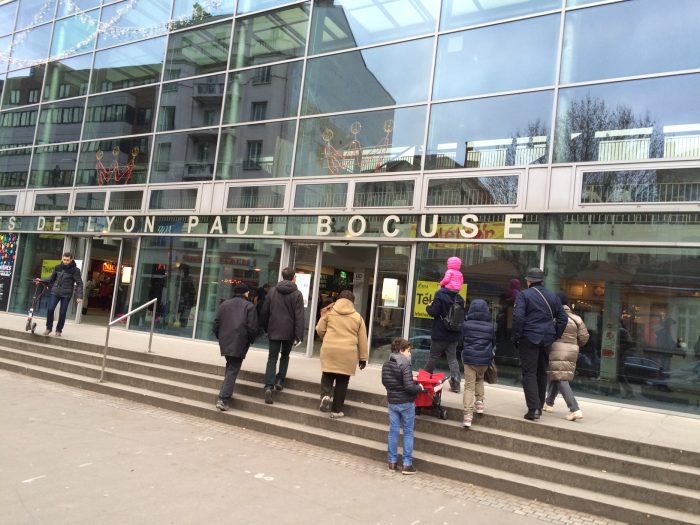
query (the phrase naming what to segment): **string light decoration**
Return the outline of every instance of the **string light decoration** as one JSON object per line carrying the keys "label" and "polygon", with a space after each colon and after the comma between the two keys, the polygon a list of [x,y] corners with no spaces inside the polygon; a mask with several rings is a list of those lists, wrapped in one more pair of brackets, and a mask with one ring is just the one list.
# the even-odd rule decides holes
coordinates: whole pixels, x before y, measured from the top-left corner
{"label": "string light decoration", "polygon": [[385,120],[383,129],[385,133],[383,141],[372,147],[364,147],[358,139],[362,126],[360,122],[354,122],[350,127],[350,132],[354,138],[346,148],[336,149],[331,142],[334,136],[334,131],[326,127],[322,133],[322,138],[325,142],[324,153],[329,172],[333,174],[365,172],[380,172],[388,159],[387,152],[391,143],[391,134],[394,128],[394,120]]}
{"label": "string light decoration", "polygon": [[131,181],[135,160],[139,153],[139,147],[133,147],[130,153],[130,157],[127,163],[124,167],[120,167],[118,160],[121,151],[119,147],[114,147],[112,150],[113,159],[109,168],[105,167],[102,161],[104,155],[103,151],[98,149],[95,155],[97,160],[96,167],[98,183],[101,186],[111,183],[127,185]]}
{"label": "string light decoration", "polygon": [[[81,11],[80,7],[70,0],[67,5],[69,13],[77,13],[78,20],[86,26],[92,29],[90,34],[70,48],[58,54],[39,59],[12,59],[13,51],[26,40],[31,30],[36,26],[49,21],[46,17],[53,1],[47,0],[34,16],[28,28],[16,33],[12,42],[8,49],[0,51],[0,61],[10,61],[12,68],[22,69],[48,63],[50,61],[64,59],[79,52],[101,35],[117,40],[127,37],[138,39],[152,37],[178,27],[192,17],[188,15],[182,15],[167,22],[148,27],[117,27],[118,22],[136,6],[138,0],[129,0],[122,5],[108,21],[97,21],[86,13]],[[222,0],[199,0],[197,4],[202,12],[219,10],[223,4]]]}

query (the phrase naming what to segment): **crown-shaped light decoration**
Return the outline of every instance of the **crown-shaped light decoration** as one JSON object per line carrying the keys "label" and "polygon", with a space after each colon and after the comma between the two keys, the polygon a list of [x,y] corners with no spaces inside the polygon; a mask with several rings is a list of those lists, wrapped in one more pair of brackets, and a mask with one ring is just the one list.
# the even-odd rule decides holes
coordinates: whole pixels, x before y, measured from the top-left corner
{"label": "crown-shaped light decoration", "polygon": [[383,141],[374,146],[364,147],[358,139],[362,126],[360,122],[354,122],[349,129],[353,139],[346,148],[337,149],[330,143],[335,133],[329,128],[325,128],[321,136],[325,142],[324,153],[329,171],[333,174],[368,172],[380,172],[387,160],[387,152],[391,142],[390,137],[394,127],[394,120],[386,120],[383,127],[385,134]]}
{"label": "crown-shaped light decoration", "polygon": [[100,186],[111,183],[128,185],[131,179],[135,160],[139,153],[139,147],[133,147],[130,153],[130,157],[127,163],[124,167],[120,167],[118,160],[119,155],[121,152],[119,147],[113,147],[112,152],[113,159],[108,169],[102,162],[104,153],[98,149],[95,155],[97,160],[96,167],[98,182]]}

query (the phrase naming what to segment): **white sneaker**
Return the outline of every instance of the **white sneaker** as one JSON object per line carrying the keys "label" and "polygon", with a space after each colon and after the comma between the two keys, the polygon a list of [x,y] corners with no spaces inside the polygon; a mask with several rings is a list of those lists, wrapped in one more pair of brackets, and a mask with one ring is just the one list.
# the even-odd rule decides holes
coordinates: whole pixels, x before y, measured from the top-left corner
{"label": "white sneaker", "polygon": [[545,403],[545,404],[543,407],[543,411],[546,412],[553,412],[554,408],[553,405],[550,405]]}
{"label": "white sneaker", "polygon": [[583,415],[581,410],[576,410],[578,411],[569,412],[571,413],[567,414],[566,419],[570,421],[574,421],[579,420],[583,418]]}
{"label": "white sneaker", "polygon": [[480,415],[485,413],[485,406],[483,401],[476,401],[475,404],[475,412]]}
{"label": "white sneaker", "polygon": [[331,412],[330,414],[330,418],[334,419],[338,419],[344,417],[344,413],[342,412]]}
{"label": "white sneaker", "polygon": [[321,400],[320,407],[320,411],[323,412],[330,412],[331,408],[331,400],[330,396],[324,396]]}

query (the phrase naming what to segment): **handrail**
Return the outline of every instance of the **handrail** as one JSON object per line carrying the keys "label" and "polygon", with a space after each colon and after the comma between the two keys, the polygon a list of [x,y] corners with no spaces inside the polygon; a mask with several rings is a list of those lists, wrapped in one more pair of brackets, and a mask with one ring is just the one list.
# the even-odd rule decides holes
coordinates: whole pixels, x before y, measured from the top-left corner
{"label": "handrail", "polygon": [[152,304],[155,304],[151,321],[151,325],[148,348],[147,352],[150,353],[151,351],[152,340],[158,299],[155,298],[140,306],[115,319],[108,324],[107,328],[105,344],[103,354],[103,359],[101,373],[98,382],[103,383],[104,381],[104,375],[108,348],[108,344],[111,326],[123,320],[128,318],[135,313],[140,311]]}

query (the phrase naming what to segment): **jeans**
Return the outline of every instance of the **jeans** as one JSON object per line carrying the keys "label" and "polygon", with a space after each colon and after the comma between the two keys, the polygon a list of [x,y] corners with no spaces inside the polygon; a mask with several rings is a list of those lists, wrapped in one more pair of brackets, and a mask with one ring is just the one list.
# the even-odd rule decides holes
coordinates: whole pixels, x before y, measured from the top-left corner
{"label": "jeans", "polygon": [[424,369],[428,372],[432,374],[434,369],[436,360],[444,355],[447,360],[450,372],[450,375],[458,384],[461,380],[459,364],[456,355],[457,342],[439,341],[432,340],[431,343],[431,347],[429,357]]}
{"label": "jeans", "polygon": [[56,306],[60,303],[58,322],[56,328],[56,332],[62,332],[65,323],[67,312],[70,302],[71,297],[59,297],[53,294],[51,294],[49,298],[46,324],[47,330],[52,330],[54,318],[54,313]]}
{"label": "jeans", "polygon": [[244,359],[230,356],[225,356],[226,362],[226,368],[224,381],[219,394],[219,399],[226,401],[230,399],[232,395],[237,377],[242,365],[243,360]]}
{"label": "jeans", "polygon": [[549,385],[549,389],[546,402],[550,406],[554,404],[557,394],[561,393],[570,411],[574,412],[580,409],[578,405],[572,389],[568,381],[551,381]]}
{"label": "jeans", "polygon": [[542,410],[545,401],[547,382],[547,369],[549,361],[549,356],[550,347],[542,344],[534,344],[524,337],[519,340],[519,354],[522,371],[522,376],[523,388],[527,406],[529,411],[538,410]]}
{"label": "jeans", "polygon": [[465,383],[465,387],[463,399],[463,403],[464,413],[469,415],[473,414],[475,406],[475,401],[484,401],[484,374],[489,365],[470,365],[464,364]]}
{"label": "jeans", "polygon": [[323,372],[321,380],[321,397],[328,396],[333,398],[331,410],[332,412],[337,413],[342,411],[344,405],[344,401],[347,393],[350,376],[336,373]]}
{"label": "jeans", "polygon": [[[269,340],[269,351],[265,377],[265,390],[274,388],[275,381],[283,385],[287,373],[289,361],[289,355],[292,349],[293,341],[289,341]],[[279,370],[276,374],[278,357],[279,357]]]}
{"label": "jeans", "polygon": [[414,428],[415,418],[415,408],[414,403],[388,404],[389,422],[388,447],[388,463],[398,463],[398,445],[400,428],[403,428],[403,465],[406,466],[412,465],[413,461]]}

